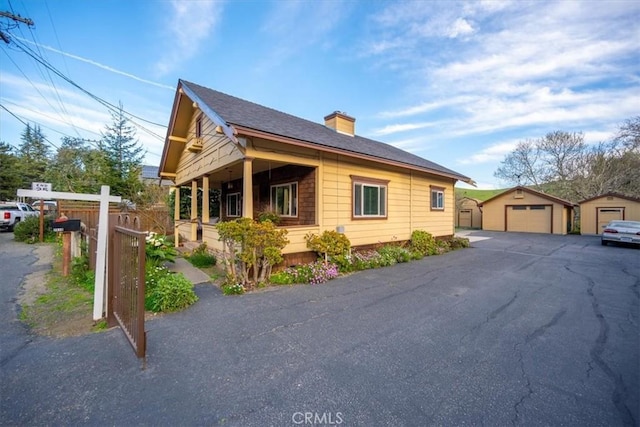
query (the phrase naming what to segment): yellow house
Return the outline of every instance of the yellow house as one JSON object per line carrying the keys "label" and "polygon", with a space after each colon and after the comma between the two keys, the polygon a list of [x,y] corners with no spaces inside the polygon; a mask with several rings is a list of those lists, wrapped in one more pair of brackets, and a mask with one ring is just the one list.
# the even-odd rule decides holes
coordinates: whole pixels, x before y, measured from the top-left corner
{"label": "yellow house", "polygon": [[481,202],[480,200],[468,197],[463,197],[457,200],[456,211],[456,227],[465,228],[482,228],[482,211],[479,205]]}
{"label": "yellow house", "polygon": [[481,203],[483,213],[482,220],[482,230],[561,234],[566,234],[573,228],[574,212],[574,204],[568,201],[524,187],[518,186],[503,192]]}
{"label": "yellow house", "polygon": [[640,221],[640,198],[631,197],[616,193],[612,192],[587,199],[580,202],[580,214],[581,234],[600,234],[605,225],[610,221],[615,220],[629,220]]}
{"label": "yellow house", "polygon": [[[176,204],[176,232],[189,241],[197,241],[199,222],[202,227],[202,240],[215,250],[222,249],[214,224],[217,220],[228,220],[240,217],[256,218],[262,211],[274,211],[281,217],[280,225],[288,230],[289,243],[283,251],[289,264],[300,262],[310,255],[303,237],[309,232],[319,234],[326,230],[336,230],[346,234],[353,246],[358,246],[409,240],[413,229],[427,230],[435,236],[451,236],[454,232],[455,201],[454,186],[458,180],[471,183],[470,178],[432,162],[384,143],[355,135],[355,119],[344,113],[336,111],[326,116],[323,124],[315,123],[185,81],[179,80],[158,175],[172,180],[177,187],[186,186],[191,187],[191,218],[179,218],[179,199]],[[221,190],[220,218],[209,218],[209,208],[202,209],[202,218],[197,218],[197,190],[202,189],[202,205],[209,207],[208,190],[214,188]]]}

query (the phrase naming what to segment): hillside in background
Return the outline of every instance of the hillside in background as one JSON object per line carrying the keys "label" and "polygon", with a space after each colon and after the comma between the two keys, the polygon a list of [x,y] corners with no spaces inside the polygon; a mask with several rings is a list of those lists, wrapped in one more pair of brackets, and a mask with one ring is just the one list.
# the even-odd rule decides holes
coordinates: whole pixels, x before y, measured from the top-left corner
{"label": "hillside in background", "polygon": [[456,188],[455,190],[456,196],[461,197],[467,197],[479,200],[484,201],[506,190],[507,189],[494,189],[488,190],[470,189]]}

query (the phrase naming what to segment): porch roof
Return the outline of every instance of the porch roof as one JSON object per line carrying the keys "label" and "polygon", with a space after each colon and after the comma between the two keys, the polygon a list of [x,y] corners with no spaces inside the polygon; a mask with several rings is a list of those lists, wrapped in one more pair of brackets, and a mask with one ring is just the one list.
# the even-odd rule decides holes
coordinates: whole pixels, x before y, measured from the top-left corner
{"label": "porch roof", "polygon": [[320,150],[327,149],[340,151],[347,155],[363,156],[375,161],[383,163],[398,163],[433,174],[449,177],[469,183],[474,183],[470,178],[457,172],[388,144],[359,136],[350,136],[339,133],[327,126],[294,116],[283,112],[213,90],[185,80],[179,80],[178,89],[184,86],[190,90],[199,99],[193,100],[204,104],[228,124],[278,136],[293,139],[310,144]]}

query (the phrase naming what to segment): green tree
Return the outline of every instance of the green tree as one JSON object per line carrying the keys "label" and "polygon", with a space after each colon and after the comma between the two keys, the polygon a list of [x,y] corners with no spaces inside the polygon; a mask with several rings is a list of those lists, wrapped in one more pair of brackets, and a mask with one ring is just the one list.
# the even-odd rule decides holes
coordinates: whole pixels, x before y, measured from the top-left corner
{"label": "green tree", "polygon": [[64,137],[60,146],[49,165],[46,172],[46,177],[47,181],[52,183],[53,190],[60,191],[82,193],[92,193],[97,194],[100,190],[99,173],[102,159],[102,155],[96,150],[89,147],[87,141],[80,138]]}
{"label": "green tree", "polygon": [[0,201],[5,200],[14,200],[16,197],[16,190],[21,188],[22,181],[19,173],[17,173],[19,161],[18,157],[14,152],[14,148],[6,142],[0,142]]}
{"label": "green tree", "polygon": [[22,178],[21,188],[31,188],[31,182],[42,182],[45,178],[45,174],[50,155],[49,147],[38,125],[32,126],[29,123],[21,135],[21,144],[18,149],[19,165],[19,170],[17,172]]}
{"label": "green tree", "polygon": [[117,112],[112,112],[112,123],[106,126],[106,131],[102,134],[102,138],[99,143],[99,148],[103,155],[102,176],[102,184],[110,185],[112,194],[121,196],[135,202],[143,185],[140,178],[145,151],[136,138],[136,128],[130,125],[121,103]]}

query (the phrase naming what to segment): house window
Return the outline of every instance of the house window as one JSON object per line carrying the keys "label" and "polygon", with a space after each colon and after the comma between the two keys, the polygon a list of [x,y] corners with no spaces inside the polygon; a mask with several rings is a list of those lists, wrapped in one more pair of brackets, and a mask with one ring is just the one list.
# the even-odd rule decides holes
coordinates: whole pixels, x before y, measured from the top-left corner
{"label": "house window", "polygon": [[227,195],[227,217],[237,217],[241,216],[242,206],[241,201],[241,197],[240,193],[232,193]]}
{"label": "house window", "polygon": [[196,119],[195,128],[195,137],[197,138],[201,138],[202,134],[202,115]]}
{"label": "house window", "polygon": [[431,186],[431,210],[444,210],[444,188],[436,187]]}
{"label": "house window", "polygon": [[531,207],[530,205],[530,210],[545,210],[546,208],[546,206],[544,205],[532,205]]}
{"label": "house window", "polygon": [[387,185],[388,181],[377,181],[365,182],[353,180],[353,216],[361,218],[375,218],[380,217],[385,218],[387,215],[386,202]]}
{"label": "house window", "polygon": [[271,186],[271,208],[274,212],[283,217],[297,217],[297,198],[298,200],[297,189],[298,185],[295,181],[294,183],[280,184]]}

